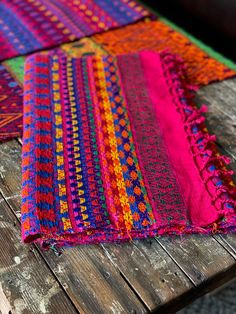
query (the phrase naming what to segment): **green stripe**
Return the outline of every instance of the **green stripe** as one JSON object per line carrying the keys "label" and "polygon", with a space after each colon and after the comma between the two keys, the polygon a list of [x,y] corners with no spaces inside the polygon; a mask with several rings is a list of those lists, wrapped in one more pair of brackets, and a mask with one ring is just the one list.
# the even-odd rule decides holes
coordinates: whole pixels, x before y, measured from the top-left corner
{"label": "green stripe", "polygon": [[23,84],[24,76],[24,64],[25,58],[24,56],[20,56],[20,57],[13,58],[5,61],[3,63],[7,68],[12,75],[21,83]]}

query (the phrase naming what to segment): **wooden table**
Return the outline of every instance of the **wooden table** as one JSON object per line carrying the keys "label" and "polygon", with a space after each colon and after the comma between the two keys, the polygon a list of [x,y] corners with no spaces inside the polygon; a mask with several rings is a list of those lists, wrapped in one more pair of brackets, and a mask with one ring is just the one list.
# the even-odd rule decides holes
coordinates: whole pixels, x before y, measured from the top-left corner
{"label": "wooden table", "polygon": [[[0,313],[51,313],[69,314],[78,313],[110,313],[114,314],[123,313],[146,313],[150,312],[165,313],[173,313],[198,297],[232,279],[236,273],[236,236],[232,235],[223,236],[219,235],[207,236],[159,237],[143,241],[136,241],[120,245],[110,244],[83,246],[63,250],[59,257],[54,251],[43,251],[34,245],[25,245],[21,243],[20,227],[21,179],[21,145],[19,140],[15,140],[0,145]],[[197,103],[205,103],[209,106],[208,121],[209,129],[217,135],[219,147],[236,160],[236,105],[235,101],[236,93],[236,78],[202,88],[198,93]],[[235,161],[231,166],[236,169]]]}

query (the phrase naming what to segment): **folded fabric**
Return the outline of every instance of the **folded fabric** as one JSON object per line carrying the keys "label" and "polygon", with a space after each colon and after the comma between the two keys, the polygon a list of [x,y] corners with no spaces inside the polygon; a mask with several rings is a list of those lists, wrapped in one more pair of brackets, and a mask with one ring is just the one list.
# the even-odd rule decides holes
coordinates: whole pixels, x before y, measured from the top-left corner
{"label": "folded fabric", "polygon": [[69,245],[129,240],[164,234],[231,232],[236,231],[235,196],[235,186],[231,179],[231,172],[226,169],[228,159],[218,153],[213,136],[208,135],[202,114],[206,108],[197,109],[193,102],[185,82],[183,66],[170,53],[142,52],[116,56],[94,56],[78,58],[72,58],[61,55],[48,55],[36,54],[27,59],[25,69],[23,159],[22,164],[23,177],[22,200],[22,234],[24,242],[41,241],[45,247],[56,244],[61,245]]}
{"label": "folded fabric", "polygon": [[[187,79],[194,84],[205,85],[211,82],[218,81],[234,76],[236,72],[212,57],[197,46],[182,34],[176,31],[165,23],[161,21],[140,21],[135,24],[127,26],[122,29],[114,30],[103,33],[105,34],[96,35],[91,38],[84,38],[78,41],[72,43],[62,44],[56,51],[62,50],[67,54],[74,57],[78,57],[95,53],[112,54],[138,51],[147,48],[158,51],[168,48],[171,52],[179,54],[185,62]],[[15,94],[9,93],[8,80],[2,79],[4,81],[0,90],[0,117],[3,116],[4,126],[0,128],[0,141],[7,138],[11,138],[17,136],[21,136],[22,130],[21,123],[15,120],[6,119],[4,110],[1,107],[8,107],[8,114],[17,113],[20,117],[22,114],[22,97],[20,96],[16,102],[15,98]],[[12,84],[18,85],[21,84],[23,77],[23,68],[25,57],[17,57],[17,58],[6,60],[2,65],[9,74]],[[12,108],[9,104],[14,104],[17,103],[16,107]],[[54,48],[50,53],[55,53]]]}
{"label": "folded fabric", "polygon": [[[23,115],[23,86],[24,68],[25,56],[15,58],[4,61],[0,66],[0,141],[22,136],[23,127],[23,123],[22,119]],[[101,54],[105,54],[105,51],[97,44],[89,38],[84,38],[76,42],[63,44],[59,47],[51,50],[43,51],[42,53],[47,53],[64,52],[68,55],[79,57],[84,55]]]}
{"label": "folded fabric", "polygon": [[125,0],[118,0],[114,1],[104,0],[36,0],[2,0],[0,3],[0,39],[1,49],[0,60],[11,58],[15,56],[22,55],[38,50],[51,47],[63,43],[68,42],[103,31],[125,25],[150,15],[150,13],[135,1]]}

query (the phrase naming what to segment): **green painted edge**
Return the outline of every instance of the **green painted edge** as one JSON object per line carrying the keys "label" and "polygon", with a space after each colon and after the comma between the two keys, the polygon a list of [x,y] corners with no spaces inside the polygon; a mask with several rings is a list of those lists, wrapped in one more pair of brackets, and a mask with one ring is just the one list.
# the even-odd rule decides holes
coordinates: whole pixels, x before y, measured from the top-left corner
{"label": "green painted edge", "polygon": [[24,56],[20,56],[15,58],[14,58],[4,61],[3,63],[10,72],[19,82],[23,84],[24,76],[24,62],[26,57]]}

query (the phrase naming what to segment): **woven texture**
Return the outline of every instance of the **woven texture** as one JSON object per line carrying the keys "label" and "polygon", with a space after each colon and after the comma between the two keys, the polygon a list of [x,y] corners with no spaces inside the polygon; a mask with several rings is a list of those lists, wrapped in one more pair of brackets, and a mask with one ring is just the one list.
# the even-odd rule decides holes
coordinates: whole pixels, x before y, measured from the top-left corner
{"label": "woven texture", "polygon": [[[171,28],[166,24],[160,21],[150,22],[152,21],[140,21],[136,24],[127,26],[121,29],[109,31],[99,35],[93,36],[92,39],[86,38],[70,43],[63,44],[58,48],[49,52],[62,51],[71,57],[79,57],[83,55],[100,54],[104,55],[108,53],[112,54],[137,51],[146,48],[158,51],[164,50],[168,48],[171,52],[179,54],[183,59],[187,67],[186,73],[189,81],[194,84],[203,85],[216,81],[219,81],[234,76],[236,72],[230,69],[222,63],[211,57],[192,42],[185,36]],[[14,119],[16,112],[20,118],[22,114],[22,98],[9,92],[9,88],[4,77],[3,78],[4,82],[1,84],[0,95],[1,102],[0,111],[0,116],[4,123],[4,127],[0,127],[0,141],[7,138],[11,138],[17,136],[21,136],[22,130],[21,124]],[[19,57],[12,59],[6,60],[2,65],[15,85],[23,85],[23,68],[25,57]],[[5,111],[3,107],[8,107],[8,114],[14,114],[11,120],[5,116]],[[13,108],[8,104],[18,104]],[[43,53],[50,53],[46,51]]]}
{"label": "woven texture", "polygon": [[[22,127],[23,105],[23,85],[24,67],[25,57],[23,56],[4,61],[0,66],[0,141],[22,136],[23,126]],[[62,44],[59,48],[42,52],[42,53],[47,54],[52,53],[57,51],[58,53],[63,52],[70,56],[76,57],[80,57],[84,55],[103,54],[107,53],[97,44],[87,37],[72,43]]]}
{"label": "woven texture", "polygon": [[211,57],[199,47],[192,42],[185,36],[179,32],[176,31],[165,23],[161,21],[154,21],[148,22],[142,21],[133,25],[129,25],[120,29],[111,31],[101,34],[96,35],[93,37],[97,43],[100,43],[105,50],[110,54],[114,54],[134,52],[145,49],[150,49],[158,52],[167,49],[172,53],[177,54],[183,59],[187,67],[186,72],[189,81],[193,84],[202,85],[206,85],[211,82],[218,81],[234,76],[236,71],[231,70],[222,63]]}
{"label": "woven texture", "polygon": [[197,109],[192,102],[190,88],[185,83],[183,66],[172,55],[165,53],[145,52],[116,56],[92,56],[80,58],[71,58],[61,54],[49,55],[36,54],[27,59],[25,69],[23,165],[22,218],[22,235],[25,242],[40,240],[46,248],[49,244],[68,245],[129,240],[162,234],[229,232],[235,231],[235,187],[231,179],[231,172],[226,169],[227,158],[218,154],[213,137],[207,133],[202,114],[206,108]]}
{"label": "woven texture", "polygon": [[23,113],[22,112],[23,92],[21,88],[18,84],[16,80],[12,77],[7,68],[0,64],[0,140],[4,140],[16,137],[22,135],[22,117]]}
{"label": "woven texture", "polygon": [[135,21],[149,15],[148,11],[134,1],[124,0],[110,1],[106,0],[43,0],[2,0],[0,3],[0,39],[1,49],[0,60],[26,54],[40,49],[47,48],[87,36],[113,28],[119,27]]}

